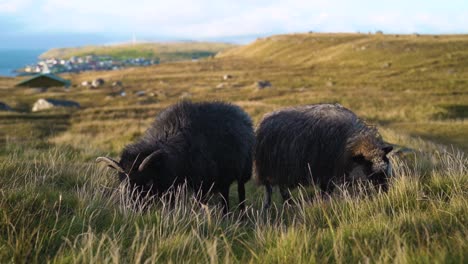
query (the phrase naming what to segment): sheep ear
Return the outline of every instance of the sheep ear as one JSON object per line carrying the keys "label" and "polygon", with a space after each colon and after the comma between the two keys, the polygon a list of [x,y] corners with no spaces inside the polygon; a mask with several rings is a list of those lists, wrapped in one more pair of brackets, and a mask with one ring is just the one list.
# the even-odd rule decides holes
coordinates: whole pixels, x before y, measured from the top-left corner
{"label": "sheep ear", "polygon": [[138,169],[140,172],[144,170],[150,163],[163,155],[165,153],[161,150],[156,150],[145,158],[139,166]]}
{"label": "sheep ear", "polygon": [[113,160],[112,158],[106,157],[98,157],[96,160],[97,163],[102,162],[106,163],[108,167],[115,169],[119,172],[124,173],[124,171],[117,161]]}
{"label": "sheep ear", "polygon": [[387,154],[389,153],[393,150],[393,146],[391,145],[387,145],[383,147],[382,148],[382,149],[386,155]]}

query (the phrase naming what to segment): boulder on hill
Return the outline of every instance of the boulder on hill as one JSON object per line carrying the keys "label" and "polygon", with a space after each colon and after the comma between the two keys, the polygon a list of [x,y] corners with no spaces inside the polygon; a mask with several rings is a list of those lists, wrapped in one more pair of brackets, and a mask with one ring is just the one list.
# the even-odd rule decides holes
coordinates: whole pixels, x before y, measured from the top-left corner
{"label": "boulder on hill", "polygon": [[112,83],[112,87],[122,87],[122,85],[123,85],[121,81],[115,81]]}
{"label": "boulder on hill", "polygon": [[326,86],[331,87],[335,86],[336,82],[330,80],[326,82]]}
{"label": "boulder on hill", "polygon": [[257,81],[255,84],[258,89],[263,89],[268,88],[272,86],[271,82],[267,80],[259,80],[261,81]]}
{"label": "boulder on hill", "polygon": [[388,68],[392,66],[392,63],[390,62],[386,62],[382,64],[382,68]]}
{"label": "boulder on hill", "polygon": [[0,111],[12,111],[12,108],[10,107],[6,104],[2,102],[0,102]]}
{"label": "boulder on hill", "polygon": [[76,102],[72,101],[65,100],[51,99],[44,99],[42,98],[37,101],[34,104],[32,108],[32,112],[36,112],[51,109],[62,107],[69,108],[79,108],[80,104]]}
{"label": "boulder on hill", "polygon": [[135,95],[139,97],[145,96],[146,95],[146,91],[138,91],[134,93],[136,94]]}
{"label": "boulder on hill", "polygon": [[91,84],[91,85],[93,88],[97,88],[103,85],[104,85],[105,81],[101,78],[100,78],[93,80]]}

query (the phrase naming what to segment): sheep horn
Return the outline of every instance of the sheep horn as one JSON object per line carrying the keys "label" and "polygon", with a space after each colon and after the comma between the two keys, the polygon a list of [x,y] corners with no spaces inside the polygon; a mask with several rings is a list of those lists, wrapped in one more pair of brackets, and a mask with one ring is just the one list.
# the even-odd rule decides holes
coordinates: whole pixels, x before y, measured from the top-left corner
{"label": "sheep horn", "polygon": [[386,172],[386,176],[388,177],[392,177],[393,175],[393,168],[391,164],[391,162],[389,162],[387,166]]}
{"label": "sheep horn", "polygon": [[96,160],[97,163],[101,162],[105,162],[108,166],[115,169],[119,172],[124,173],[124,171],[120,165],[116,161],[111,158],[107,157],[98,157]]}
{"label": "sheep horn", "polygon": [[140,172],[143,171],[154,158],[163,154],[163,151],[161,150],[157,150],[155,151],[145,158],[139,166],[138,169]]}
{"label": "sheep horn", "polygon": [[387,145],[383,147],[382,150],[383,150],[385,154],[387,154],[393,150],[393,146],[391,145]]}

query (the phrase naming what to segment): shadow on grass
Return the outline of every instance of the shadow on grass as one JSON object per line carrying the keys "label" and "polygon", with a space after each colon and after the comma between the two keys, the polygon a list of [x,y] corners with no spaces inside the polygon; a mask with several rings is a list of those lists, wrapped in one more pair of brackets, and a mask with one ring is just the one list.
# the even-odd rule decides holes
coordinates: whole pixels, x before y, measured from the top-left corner
{"label": "shadow on grass", "polygon": [[434,117],[436,119],[463,119],[468,118],[468,105],[457,105],[453,104],[451,105],[441,105],[441,108],[443,108],[444,112],[440,112],[435,114]]}
{"label": "shadow on grass", "polygon": [[30,148],[42,149],[50,146],[48,139],[67,130],[71,124],[70,119],[73,113],[60,111],[58,112],[52,112],[41,114],[24,113],[22,114],[17,113],[10,115],[4,115],[0,116],[0,153],[4,150],[8,149],[8,145],[19,143],[26,145]]}

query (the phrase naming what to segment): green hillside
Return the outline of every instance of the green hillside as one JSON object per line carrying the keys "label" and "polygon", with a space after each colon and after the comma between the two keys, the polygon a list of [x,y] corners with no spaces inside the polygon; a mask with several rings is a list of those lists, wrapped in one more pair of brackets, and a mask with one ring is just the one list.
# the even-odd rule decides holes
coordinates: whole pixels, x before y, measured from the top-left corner
{"label": "green hillside", "polygon": [[40,55],[41,58],[60,58],[67,59],[73,56],[79,56],[94,55],[109,56],[118,59],[124,59],[140,57],[149,58],[159,58],[161,62],[192,59],[194,57],[200,58],[205,57],[214,56],[216,53],[235,47],[235,45],[224,43],[198,42],[175,42],[171,43],[148,43],[126,44],[99,46],[89,46],[70,48],[60,48],[52,49]]}

